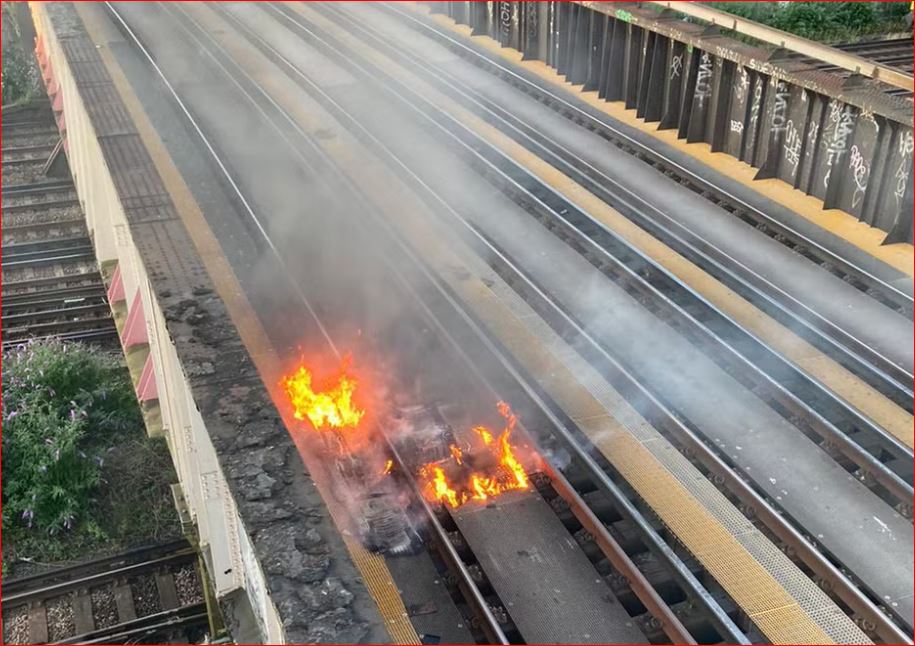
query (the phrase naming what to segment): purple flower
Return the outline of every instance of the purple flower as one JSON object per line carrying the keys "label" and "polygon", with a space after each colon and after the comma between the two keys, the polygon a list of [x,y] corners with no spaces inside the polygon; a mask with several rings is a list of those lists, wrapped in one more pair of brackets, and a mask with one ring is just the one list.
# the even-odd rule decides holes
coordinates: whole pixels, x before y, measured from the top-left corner
{"label": "purple flower", "polygon": [[69,415],[70,421],[75,421],[76,417],[76,412],[73,408],[69,411]]}
{"label": "purple flower", "polygon": [[12,419],[18,415],[18,411],[13,410],[15,411],[12,411],[7,415],[6,420],[8,421]]}
{"label": "purple flower", "polygon": [[102,467],[104,463],[104,459],[100,456],[95,456],[95,462],[97,463],[98,467]]}

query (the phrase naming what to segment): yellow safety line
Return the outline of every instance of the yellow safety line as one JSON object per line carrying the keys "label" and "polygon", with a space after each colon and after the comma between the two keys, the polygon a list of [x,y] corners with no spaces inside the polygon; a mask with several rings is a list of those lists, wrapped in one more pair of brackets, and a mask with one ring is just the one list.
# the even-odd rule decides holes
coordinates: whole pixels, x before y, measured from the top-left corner
{"label": "yellow safety line", "polygon": [[[411,245],[509,351],[516,357],[558,405],[577,421],[602,452],[626,478],[749,616],[759,619],[759,627],[774,643],[834,643],[822,628],[800,608],[797,602],[703,505],[625,427],[619,424],[538,339],[493,293],[476,275],[461,270],[467,266],[457,249],[471,255],[464,244],[437,230],[427,206],[382,164],[359,145],[318,105],[280,92],[272,95],[304,128],[312,131],[319,128],[336,134],[316,141],[400,231]],[[339,36],[335,28],[306,5],[298,4],[293,9]]]}
{"label": "yellow safety line", "polygon": [[[103,38],[98,37],[101,27],[95,17],[77,2],[76,7],[95,43],[101,45],[99,52],[128,111],[199,253],[219,295],[225,303],[230,316],[272,396],[275,389],[269,385],[277,383],[282,372],[280,361],[261,324],[243,291],[197,203],[154,128]],[[351,557],[377,605],[390,635],[396,644],[420,644],[421,640],[409,619],[405,606],[383,557],[368,551],[360,542],[344,535],[344,540]],[[330,482],[322,477],[323,471],[317,457],[300,449],[300,453],[337,527],[342,531],[349,526],[347,512],[335,501]],[[281,414],[285,407],[281,402],[275,402]],[[289,429],[292,420],[284,419]]]}
{"label": "yellow safety line", "polygon": [[757,169],[724,152],[712,152],[709,144],[701,142],[687,144],[684,140],[678,139],[676,130],[658,130],[657,125],[636,117],[636,109],[626,109],[623,102],[608,102],[598,97],[597,91],[584,91],[583,86],[570,84],[552,68],[538,60],[522,60],[521,53],[514,49],[502,47],[496,40],[484,35],[471,36],[471,29],[442,14],[429,14],[429,8],[414,2],[404,2],[413,10],[427,14],[439,24],[464,37],[469,38],[508,61],[523,67],[556,86],[574,92],[588,104],[625,123],[647,133],[762,194],[909,276],[915,276],[915,248],[909,243],[881,245],[887,233],[858,220],[855,216],[838,209],[823,210],[823,201],[792,187],[781,179],[754,180]]}
{"label": "yellow safety line", "polygon": [[[809,374],[909,447],[915,446],[915,433],[911,414],[835,361],[733,291],[699,267],[635,224],[592,193],[494,127],[400,68],[378,52],[362,46],[366,55],[450,114],[542,180],[676,276],[748,330],[795,363]],[[360,46],[353,39],[354,47]]]}

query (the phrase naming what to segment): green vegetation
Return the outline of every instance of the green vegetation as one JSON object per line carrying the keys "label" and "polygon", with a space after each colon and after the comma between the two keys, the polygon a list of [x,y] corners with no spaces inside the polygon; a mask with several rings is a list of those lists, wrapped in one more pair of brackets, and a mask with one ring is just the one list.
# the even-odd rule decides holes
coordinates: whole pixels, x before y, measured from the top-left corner
{"label": "green vegetation", "polygon": [[0,79],[2,86],[2,102],[4,106],[28,102],[37,92],[39,87],[39,78],[37,66],[31,54],[25,51],[22,46],[18,25],[12,14],[10,3],[4,1],[2,11],[3,36],[2,45],[2,75]]}
{"label": "green vegetation", "polygon": [[906,31],[905,15],[909,12],[910,1],[899,2],[708,2],[710,6],[802,37],[825,42],[837,42],[853,40],[866,36]]}
{"label": "green vegetation", "polygon": [[13,560],[24,559],[41,562],[75,558],[90,552],[121,547],[174,535],[179,529],[167,484],[174,479],[165,442],[147,438],[128,374],[119,357],[88,346],[54,340],[27,343],[4,352],[2,384],[3,448],[2,518],[4,538],[4,573]]}

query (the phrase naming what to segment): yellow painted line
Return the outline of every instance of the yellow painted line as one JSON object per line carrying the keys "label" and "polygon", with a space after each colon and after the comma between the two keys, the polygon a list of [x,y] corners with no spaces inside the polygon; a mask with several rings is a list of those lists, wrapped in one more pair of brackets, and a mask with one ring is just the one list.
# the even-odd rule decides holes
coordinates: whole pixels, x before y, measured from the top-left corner
{"label": "yellow painted line", "polygon": [[[95,43],[101,45],[99,52],[128,111],[199,253],[219,295],[225,303],[231,319],[256,365],[272,398],[277,390],[271,386],[278,382],[282,373],[280,361],[261,324],[245,295],[196,201],[155,130],[121,69],[106,45],[107,39],[98,36],[103,27],[94,14],[77,3],[76,7]],[[411,622],[384,558],[370,552],[357,540],[342,534],[349,553],[377,605],[393,642],[397,644],[420,644],[421,640]],[[291,433],[309,472],[339,531],[349,531],[350,522],[347,512],[337,503],[319,457],[307,451],[302,443]],[[281,401],[274,401],[288,428],[293,428],[295,423],[285,412],[288,407]]]}
{"label": "yellow painted line", "polygon": [[[754,180],[757,169],[724,152],[712,152],[709,144],[700,142],[688,144],[677,138],[676,130],[657,130],[657,123],[648,123],[637,117],[634,109],[627,110],[622,102],[608,102],[599,98],[597,91],[584,91],[583,86],[569,83],[552,68],[538,60],[522,60],[521,53],[516,50],[502,47],[496,40],[484,35],[471,36],[470,27],[458,24],[443,14],[432,14],[432,20],[456,33],[477,43],[506,60],[521,66],[557,87],[574,92],[585,102],[624,123],[647,133],[762,194],[909,276],[915,276],[915,248],[909,243],[881,245],[887,233],[859,221],[856,217],[838,209],[823,210],[823,200],[808,195],[779,179]],[[412,2],[404,2],[413,10],[429,15],[429,7]]]}
{"label": "yellow painted line", "polygon": [[[369,153],[322,108],[311,100],[289,89],[288,79],[279,79],[254,62],[245,67],[304,130],[332,132],[336,136],[315,140],[394,226],[398,227],[407,242],[459,297],[571,418],[576,419],[603,454],[626,478],[751,618],[758,617],[768,639],[776,643],[835,643],[761,563],[754,558],[707,508],[624,426],[608,415],[605,408],[512,312],[475,273],[463,271],[472,252],[439,225],[426,204],[400,181],[391,170]],[[296,4],[293,9],[330,31],[334,27],[306,5]],[[784,559],[781,568],[794,569],[789,560],[774,548],[775,559]]]}
{"label": "yellow painted line", "polygon": [[[363,45],[342,31],[336,34],[356,49],[464,124],[659,264],[748,330],[809,374],[909,447],[915,446],[912,415],[837,362],[824,355],[817,349],[691,262],[641,228],[582,186],[483,120],[409,73],[383,55]],[[327,23],[327,29],[335,29],[334,25]]]}

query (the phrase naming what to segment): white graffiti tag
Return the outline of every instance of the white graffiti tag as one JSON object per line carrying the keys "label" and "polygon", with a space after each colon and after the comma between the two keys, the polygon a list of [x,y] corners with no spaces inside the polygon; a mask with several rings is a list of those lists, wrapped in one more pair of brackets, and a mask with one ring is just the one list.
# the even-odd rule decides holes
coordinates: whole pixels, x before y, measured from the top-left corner
{"label": "white graffiti tag", "polygon": [[784,130],[786,125],[789,91],[786,83],[778,80],[776,88],[775,100],[773,108],[772,123],[772,131],[777,132]]}
{"label": "white graffiti tag", "polygon": [[900,164],[894,176],[897,182],[894,192],[894,195],[897,201],[897,205],[901,205],[902,200],[909,180],[908,163],[915,148],[915,139],[912,131],[907,131],[899,138],[899,144]]}
{"label": "white graffiti tag", "polygon": [[853,145],[850,150],[850,155],[849,168],[852,172],[852,176],[855,183],[855,189],[852,198],[852,206],[853,208],[858,206],[866,192],[869,172],[869,168],[865,159],[859,149],[857,145]]}
{"label": "white graffiti tag", "polygon": [[792,172],[796,171],[799,161],[799,157],[802,144],[802,138],[798,132],[792,120],[787,122],[784,144],[785,159],[792,167]]}
{"label": "white graffiti tag", "polygon": [[711,56],[706,52],[702,52],[696,80],[695,93],[701,108],[707,97],[711,94],[712,66]]}
{"label": "white graffiti tag", "polygon": [[671,57],[670,72],[669,79],[672,80],[676,78],[680,77],[681,72],[682,68],[682,54]]}
{"label": "white graffiti tag", "polygon": [[855,117],[852,107],[846,103],[842,108],[838,102],[832,102],[829,120],[832,131],[830,140],[827,145],[826,156],[827,171],[824,177],[824,187],[828,187],[833,165],[839,163],[846,150],[848,139],[853,130]]}

